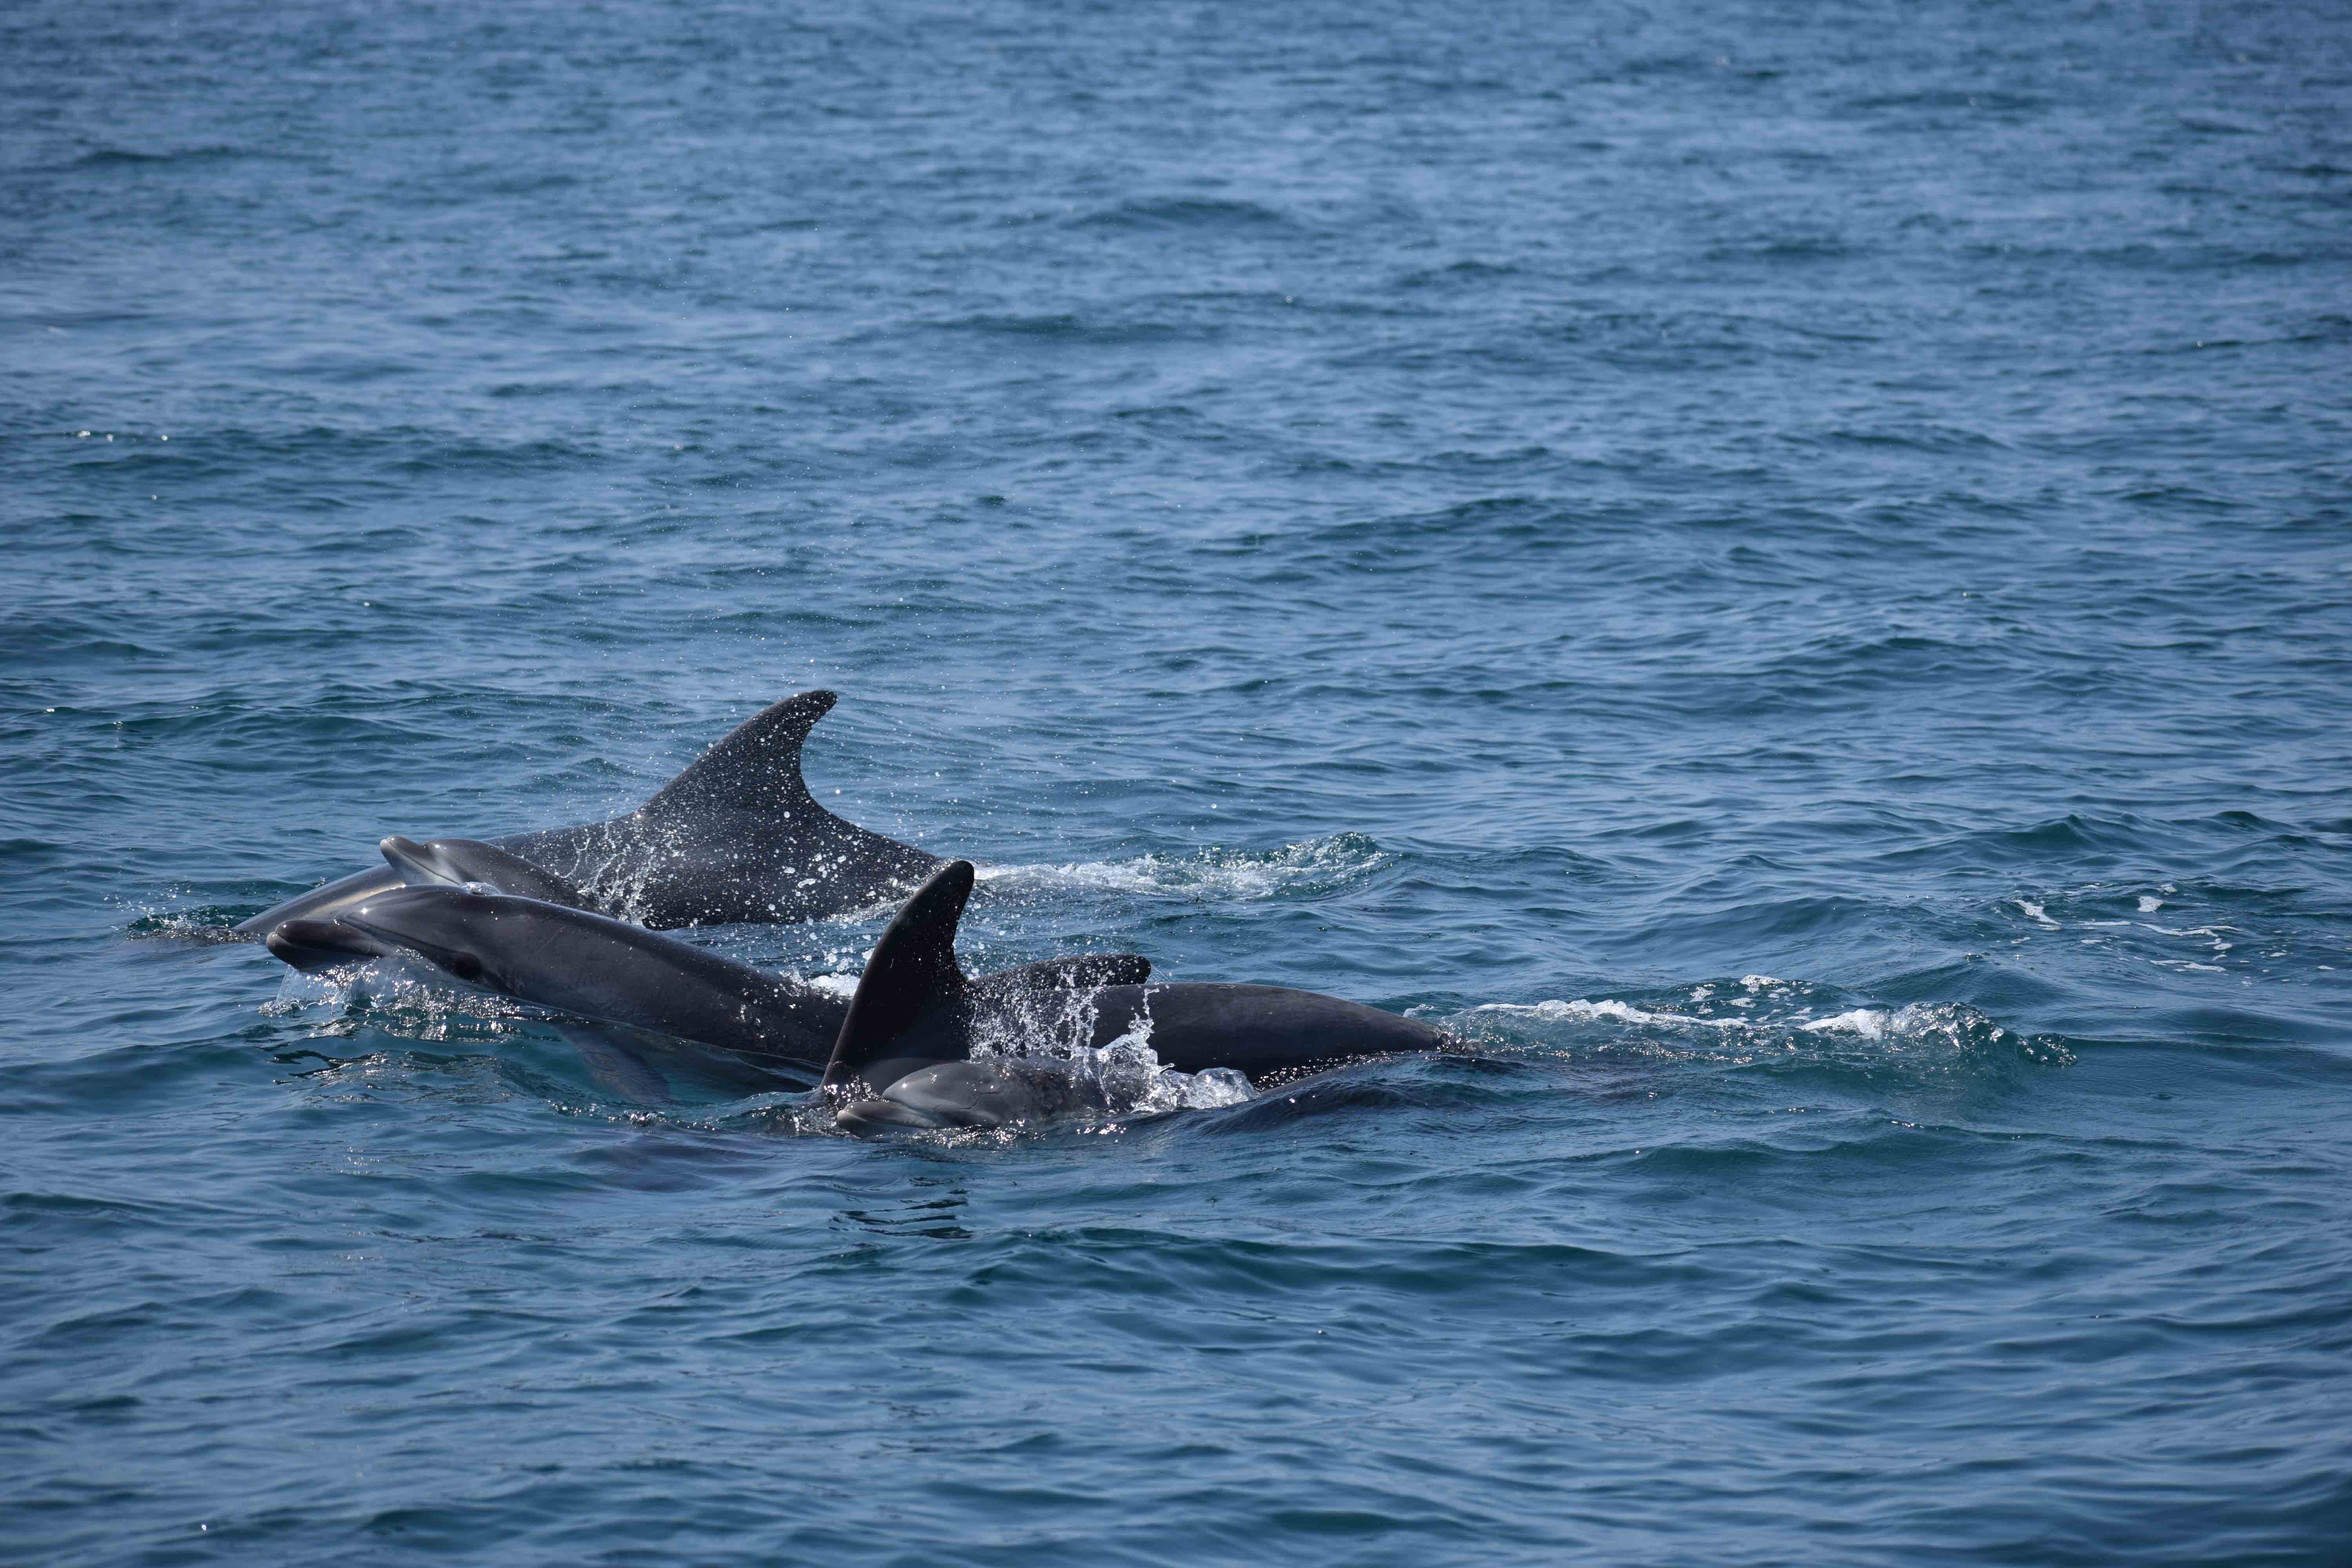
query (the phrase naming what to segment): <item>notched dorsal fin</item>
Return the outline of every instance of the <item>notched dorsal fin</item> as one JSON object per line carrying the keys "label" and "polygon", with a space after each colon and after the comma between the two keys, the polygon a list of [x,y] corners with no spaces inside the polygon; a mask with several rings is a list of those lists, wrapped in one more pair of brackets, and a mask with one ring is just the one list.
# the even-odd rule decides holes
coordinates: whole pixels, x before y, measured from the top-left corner
{"label": "notched dorsal fin", "polygon": [[772,813],[821,810],[805,784],[802,770],[802,748],[811,729],[838,700],[835,691],[815,689],[773,703],[730,731],[646,802],[642,812],[654,816],[721,809]]}
{"label": "notched dorsal fin", "polygon": [[961,996],[967,984],[954,956],[954,942],[962,911],[974,886],[974,868],[970,861],[955,860],[940,869],[910,898],[883,934],[868,960],[837,1039],[822,1084],[828,1089],[857,1078],[867,1065],[881,1058],[905,1031],[931,1008]]}

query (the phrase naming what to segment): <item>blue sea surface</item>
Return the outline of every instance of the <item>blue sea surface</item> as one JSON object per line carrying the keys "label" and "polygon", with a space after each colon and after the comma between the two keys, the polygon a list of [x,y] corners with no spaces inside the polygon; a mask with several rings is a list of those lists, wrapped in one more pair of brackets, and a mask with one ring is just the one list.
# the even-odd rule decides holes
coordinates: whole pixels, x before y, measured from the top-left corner
{"label": "blue sea surface", "polygon": [[[2352,1551],[2352,15],[2335,3],[1974,2],[658,4],[24,0],[0,16],[0,1560],[49,1563],[2343,1563]],[[819,797],[852,821],[982,866],[966,963],[1134,949],[1165,979],[1266,980],[1406,1011],[1464,1037],[1458,1054],[1364,1063],[1230,1105],[863,1142],[791,1094],[681,1075],[661,1100],[599,1077],[552,1019],[415,972],[301,978],[227,928],[373,856],[381,836],[495,835],[625,812],[763,703],[819,686],[843,693],[807,749]],[[685,936],[772,970],[854,977],[889,910]]]}

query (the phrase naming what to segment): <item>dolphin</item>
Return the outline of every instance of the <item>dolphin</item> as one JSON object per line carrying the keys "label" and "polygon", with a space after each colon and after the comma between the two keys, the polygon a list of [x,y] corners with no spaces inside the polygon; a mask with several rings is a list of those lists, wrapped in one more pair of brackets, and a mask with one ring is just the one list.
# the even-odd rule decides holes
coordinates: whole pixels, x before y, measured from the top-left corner
{"label": "dolphin", "polygon": [[[390,954],[414,954],[467,984],[590,1020],[713,1047],[813,1082],[831,1059],[850,1006],[837,992],[759,970],[708,950],[588,910],[467,887],[425,885],[397,888],[366,898],[329,920],[299,918],[280,923],[266,939],[271,952],[299,970],[313,971]],[[1017,999],[1147,980],[1150,964],[1138,955],[1113,954],[1055,960],[986,977],[975,987],[1012,1006]]]}
{"label": "dolphin", "polygon": [[1034,1057],[975,1054],[975,1047],[1031,1045],[1041,1031],[1097,1050],[1132,1034],[1144,1037],[1160,1063],[1180,1072],[1237,1069],[1255,1083],[1373,1056],[1448,1049],[1458,1043],[1439,1029],[1370,1006],[1304,990],[1243,984],[1108,982],[1081,999],[1082,1011],[1041,1016],[1036,992],[1010,994],[990,980],[966,980],[953,954],[954,938],[975,877],[970,861],[943,866],[903,907],[869,957],[819,1086],[836,1106],[836,1125],[860,1134],[886,1129],[992,1126],[1104,1107],[1085,1079]]}
{"label": "dolphin", "polygon": [[822,1065],[847,1010],[844,998],[833,991],[758,970],[716,952],[593,912],[535,900],[443,885],[396,888],[362,899],[330,919],[299,918],[282,922],[265,939],[271,952],[295,968],[311,971],[385,955],[412,954],[472,986],[591,1020],[710,1045],[810,1074]]}
{"label": "dolphin", "polygon": [[[566,886],[589,907],[659,929],[710,923],[799,921],[858,909],[904,894],[940,864],[938,858],[840,819],[819,805],[802,775],[802,749],[810,730],[838,700],[833,691],[816,689],[780,700],[740,724],[633,813],[604,822],[511,835],[487,841],[439,840],[505,852]],[[327,920],[411,879],[442,880],[437,871],[394,862],[316,888],[237,924],[236,934],[261,939],[292,920]]]}

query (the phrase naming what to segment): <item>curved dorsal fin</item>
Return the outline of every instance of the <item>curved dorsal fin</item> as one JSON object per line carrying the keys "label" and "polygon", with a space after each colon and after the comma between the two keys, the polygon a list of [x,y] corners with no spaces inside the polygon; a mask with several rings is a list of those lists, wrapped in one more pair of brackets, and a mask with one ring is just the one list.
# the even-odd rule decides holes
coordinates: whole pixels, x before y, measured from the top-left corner
{"label": "curved dorsal fin", "polygon": [[905,1031],[932,1007],[960,998],[967,984],[953,953],[959,921],[974,885],[974,868],[970,861],[955,860],[940,869],[908,900],[883,934],[868,960],[836,1041],[822,1083],[828,1088],[857,1078],[867,1065],[882,1058]]}
{"label": "curved dorsal fin", "polygon": [[835,692],[816,689],[779,700],[738,726],[647,801],[641,811],[650,816],[680,815],[720,809],[769,813],[821,810],[806,785],[802,772],[802,747],[812,728],[837,701]]}

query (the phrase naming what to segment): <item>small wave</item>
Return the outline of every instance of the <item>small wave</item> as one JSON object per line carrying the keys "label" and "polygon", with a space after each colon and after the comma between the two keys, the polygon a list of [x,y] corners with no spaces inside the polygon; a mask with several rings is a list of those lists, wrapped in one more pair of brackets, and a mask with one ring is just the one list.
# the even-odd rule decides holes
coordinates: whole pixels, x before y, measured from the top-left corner
{"label": "small wave", "polygon": [[[2260,960],[2286,960],[2290,968],[2316,963],[2326,955],[2321,946],[2289,936],[2298,894],[2293,889],[2244,888],[2210,882],[2135,879],[2019,894],[2003,901],[2006,907],[2023,911],[2042,931],[2071,931],[2077,945],[2183,971],[2229,973],[2231,965],[2250,964],[2260,970]],[[2202,963],[2182,963],[2179,950],[2183,945],[2202,949]]]}
{"label": "small wave", "polygon": [[1176,323],[1153,321],[1097,321],[1066,312],[1043,315],[974,314],[930,323],[938,330],[1103,346],[1130,346],[1175,341],[1204,334]]}
{"label": "small wave", "polygon": [[1610,998],[1483,1005],[1448,1020],[1473,1045],[1540,1046],[1580,1055],[1622,1054],[1738,1066],[1822,1066],[1849,1069],[1899,1068],[1937,1077],[1962,1070],[1972,1061],[2065,1066],[2075,1060],[2072,1050],[2057,1037],[2019,1035],[1963,1003],[1916,1003],[1894,1008],[1846,1005],[1821,987],[1748,975],[1736,984],[1741,994],[1727,994],[1735,982],[1696,985],[1684,1000],[1639,1003]]}
{"label": "small wave", "polygon": [[1318,897],[1353,885],[1390,865],[1393,858],[1367,835],[1345,832],[1260,852],[1215,847],[1183,855],[1150,854],[1129,860],[1065,863],[1060,865],[982,867],[978,873],[980,880],[1012,890],[1066,887],[1140,896],[1189,898],[1201,901],[1255,902],[1287,897]]}
{"label": "small wave", "polygon": [[197,168],[241,161],[315,162],[299,154],[223,145],[215,145],[161,152],[146,152],[119,147],[100,148],[81,155],[64,167],[89,171]]}
{"label": "small wave", "polygon": [[1190,198],[1130,201],[1076,219],[1076,226],[1112,228],[1252,231],[1292,226],[1292,220],[1277,211],[1254,202]]}

